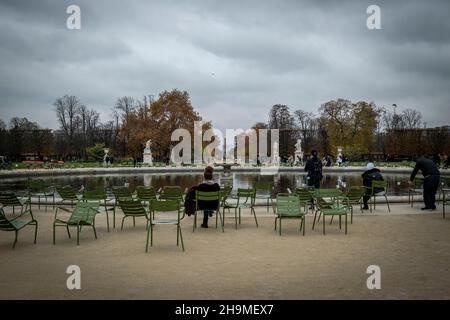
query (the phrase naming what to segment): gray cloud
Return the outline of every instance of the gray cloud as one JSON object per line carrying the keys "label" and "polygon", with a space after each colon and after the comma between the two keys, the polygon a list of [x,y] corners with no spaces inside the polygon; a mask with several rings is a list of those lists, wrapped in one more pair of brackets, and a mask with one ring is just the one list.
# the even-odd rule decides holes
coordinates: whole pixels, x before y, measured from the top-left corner
{"label": "gray cloud", "polygon": [[93,1],[81,0],[76,2],[82,9],[82,30],[72,31],[66,29],[66,8],[72,1],[10,1],[0,0],[0,117],[7,121],[12,115],[24,116],[54,129],[57,125],[52,104],[56,98],[68,93],[77,95],[83,103],[100,111],[106,121],[116,98],[123,95],[141,96],[175,88],[189,91],[194,105],[204,117],[220,128],[248,127],[258,121],[265,121],[270,107],[276,103],[288,104],[293,110],[300,108],[315,112],[323,102],[340,97],[356,100],[373,101],[383,107],[395,103],[401,108],[413,107],[421,110],[428,125],[448,124],[450,116],[450,21],[446,17],[450,8],[448,1],[377,1],[382,13],[382,30],[369,31],[366,27],[366,8],[373,1],[255,1],[193,1]]}

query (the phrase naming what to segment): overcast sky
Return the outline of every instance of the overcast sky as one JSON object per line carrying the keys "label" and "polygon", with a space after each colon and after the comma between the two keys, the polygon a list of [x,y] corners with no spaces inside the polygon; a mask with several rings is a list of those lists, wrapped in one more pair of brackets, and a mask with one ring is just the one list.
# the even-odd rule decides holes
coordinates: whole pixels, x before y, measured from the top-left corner
{"label": "overcast sky", "polygon": [[[316,113],[323,102],[338,98],[373,101],[379,106],[390,107],[394,102],[400,109],[415,108],[421,111],[428,126],[450,124],[450,1],[332,1],[196,0],[124,1],[0,0],[0,116],[6,123],[13,116],[24,116],[52,129],[57,127],[53,103],[55,99],[66,94],[78,96],[82,103],[100,112],[103,120],[108,120],[117,97],[127,95],[138,97],[176,88],[188,91],[195,108],[218,128],[247,128],[258,121],[266,121],[269,108],[276,103],[288,104],[292,111],[300,108]],[[66,9],[72,3],[81,7],[81,30],[68,30],[66,26]],[[381,7],[381,30],[368,30],[366,9],[372,3]]]}

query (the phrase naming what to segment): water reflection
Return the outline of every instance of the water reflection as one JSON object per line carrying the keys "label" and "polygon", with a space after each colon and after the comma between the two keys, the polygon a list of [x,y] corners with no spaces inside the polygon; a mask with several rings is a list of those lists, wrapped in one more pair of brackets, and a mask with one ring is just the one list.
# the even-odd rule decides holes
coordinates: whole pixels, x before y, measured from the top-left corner
{"label": "water reflection", "polygon": [[[109,175],[95,175],[60,177],[49,177],[44,179],[55,185],[70,185],[78,190],[83,185],[87,190],[91,190],[104,188],[109,189],[115,186],[122,186],[128,183],[131,190],[133,190],[139,185],[152,186],[158,189],[166,185],[178,185],[183,188],[188,188],[199,183],[204,179],[202,173],[178,173],[174,174],[151,174],[129,175],[125,174]],[[296,173],[281,173],[273,175],[260,175],[253,173],[234,173],[229,177],[225,177],[220,173],[215,173],[215,178],[218,183],[222,185],[232,185],[234,189],[251,187],[255,181],[269,181],[274,183],[275,188],[275,192],[286,192],[288,188],[292,190],[306,185],[306,175],[302,172]],[[340,174],[326,173],[322,181],[322,187],[335,188],[338,184],[340,188],[345,188],[362,185],[361,175],[357,173],[350,173],[345,175]],[[407,194],[409,174],[384,174],[384,178],[388,180],[390,194]],[[19,179],[2,179],[0,183],[0,190],[22,190],[26,188],[26,178]]]}

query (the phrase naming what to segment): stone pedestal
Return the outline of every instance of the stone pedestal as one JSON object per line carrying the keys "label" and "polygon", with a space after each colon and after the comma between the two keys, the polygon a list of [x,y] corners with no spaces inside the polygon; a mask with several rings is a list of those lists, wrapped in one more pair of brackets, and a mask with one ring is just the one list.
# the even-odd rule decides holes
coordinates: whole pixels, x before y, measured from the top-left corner
{"label": "stone pedestal", "polygon": [[152,156],[151,151],[146,149],[145,148],[143,155],[143,163],[146,164],[153,165]]}

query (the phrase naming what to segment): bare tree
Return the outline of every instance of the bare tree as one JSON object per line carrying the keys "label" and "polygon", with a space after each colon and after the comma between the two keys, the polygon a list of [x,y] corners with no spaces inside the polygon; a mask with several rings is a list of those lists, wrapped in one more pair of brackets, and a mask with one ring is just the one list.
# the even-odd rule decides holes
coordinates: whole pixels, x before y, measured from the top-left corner
{"label": "bare tree", "polygon": [[58,121],[63,132],[65,137],[65,143],[67,144],[68,150],[65,151],[71,156],[74,148],[75,142],[75,136],[79,126],[80,122],[80,117],[79,115],[81,106],[82,106],[78,98],[75,96],[66,95],[61,98],[57,99],[54,104],[56,108],[56,112]]}
{"label": "bare tree", "polygon": [[402,113],[402,117],[403,127],[407,129],[417,129],[421,128],[422,122],[422,115],[419,111],[412,109],[405,109]]}

